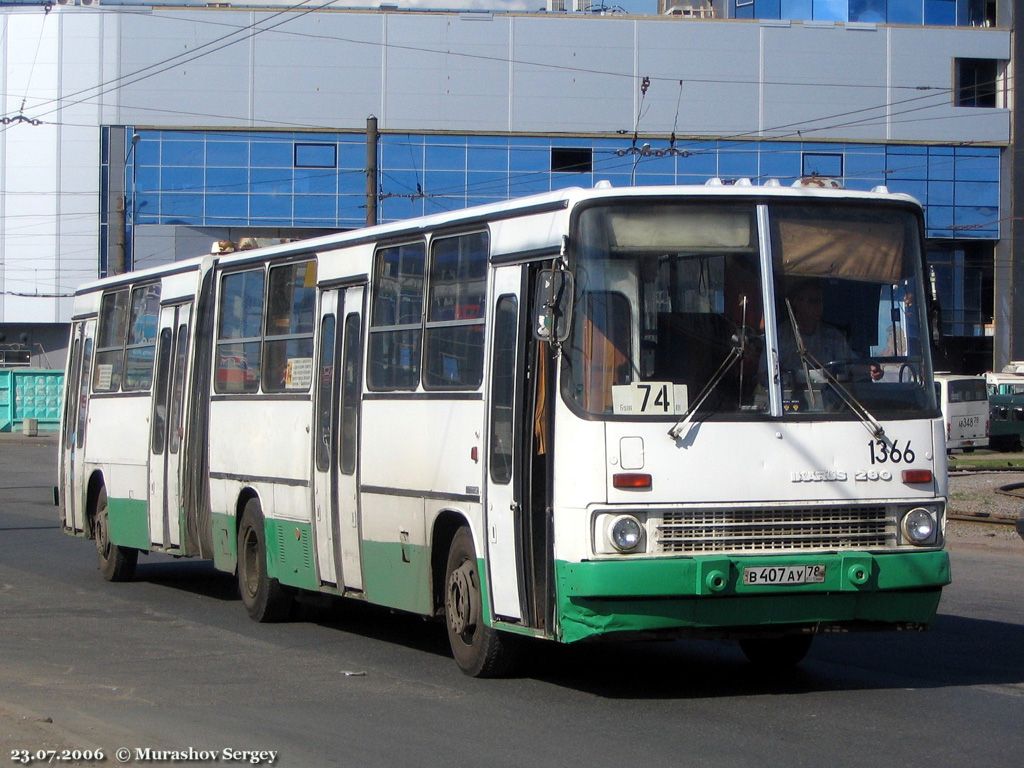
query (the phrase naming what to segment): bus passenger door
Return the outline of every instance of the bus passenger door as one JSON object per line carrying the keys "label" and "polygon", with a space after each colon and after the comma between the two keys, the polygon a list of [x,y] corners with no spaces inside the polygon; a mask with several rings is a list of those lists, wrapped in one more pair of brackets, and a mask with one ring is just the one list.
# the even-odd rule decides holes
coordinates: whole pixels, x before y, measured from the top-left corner
{"label": "bus passenger door", "polygon": [[490,372],[487,398],[486,535],[492,606],[497,616],[529,620],[523,609],[527,605],[524,547],[522,537],[524,508],[522,494],[522,441],[525,430],[523,403],[524,337],[526,333],[522,295],[523,269],[520,265],[496,268],[492,295]]}
{"label": "bus passenger door", "polygon": [[346,588],[361,591],[363,587],[360,544],[359,465],[363,356],[365,284],[346,288],[344,299],[344,322],[341,328],[342,348],[340,375],[338,478],[336,523],[340,534],[340,541],[336,543],[335,555],[343,561]]}
{"label": "bus passenger door", "polygon": [[182,522],[180,499],[180,454],[183,426],[182,416],[188,356],[188,345],[191,304],[161,307],[152,397],[153,403],[150,434],[149,493],[149,523],[151,543],[167,548],[180,547]]}
{"label": "bus passenger door", "polygon": [[336,585],[342,591],[344,582],[339,560],[335,558],[335,528],[337,488],[338,484],[336,455],[337,451],[337,406],[338,400],[337,361],[339,344],[337,322],[340,296],[337,288],[322,292],[319,321],[319,346],[316,372],[315,414],[313,438],[314,482],[314,517],[317,563],[321,581]]}
{"label": "bus passenger door", "polygon": [[85,530],[84,505],[84,451],[94,340],[96,320],[90,320],[75,324],[71,340],[65,397],[64,427],[61,437],[61,496],[63,524],[67,530],[80,531]]}
{"label": "bus passenger door", "polygon": [[362,326],[364,285],[324,291],[321,302],[315,425],[314,430],[314,493],[317,557],[322,581],[336,584],[339,590],[363,588],[359,547],[358,454],[362,376]]}

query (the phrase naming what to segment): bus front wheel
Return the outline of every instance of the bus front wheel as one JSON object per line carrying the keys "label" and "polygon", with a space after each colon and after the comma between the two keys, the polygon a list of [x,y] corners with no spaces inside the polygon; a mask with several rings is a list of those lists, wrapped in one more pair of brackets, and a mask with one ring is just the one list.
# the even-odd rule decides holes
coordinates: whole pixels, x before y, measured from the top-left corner
{"label": "bus front wheel", "polygon": [[750,663],[758,667],[767,670],[785,670],[796,666],[805,658],[811,646],[814,636],[810,634],[800,634],[798,635],[787,635],[779,637],[743,639],[739,641],[740,648]]}
{"label": "bus front wheel", "polygon": [[482,605],[482,594],[475,550],[471,533],[468,527],[462,526],[456,533],[450,546],[446,570],[444,597],[444,611],[449,641],[455,661],[463,672],[474,677],[494,677],[506,674],[511,670],[514,661],[513,638],[486,625]]}
{"label": "bus front wheel", "polygon": [[254,497],[245,504],[237,537],[237,573],[239,590],[243,604],[251,618],[259,622],[275,622],[287,618],[292,604],[292,594],[276,580],[268,575],[264,520],[259,502]]}
{"label": "bus front wheel", "polygon": [[116,582],[131,580],[135,571],[139,550],[120,546],[112,543],[109,536],[109,524],[107,495],[105,488],[101,488],[97,498],[94,522],[94,535],[98,556],[100,572],[107,581]]}

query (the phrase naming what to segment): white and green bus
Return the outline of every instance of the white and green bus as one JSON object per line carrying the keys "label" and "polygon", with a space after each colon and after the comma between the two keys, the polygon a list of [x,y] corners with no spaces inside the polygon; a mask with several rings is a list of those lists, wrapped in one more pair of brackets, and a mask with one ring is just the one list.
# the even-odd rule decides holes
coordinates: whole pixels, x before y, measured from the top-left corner
{"label": "white and green bus", "polygon": [[332,594],[445,620],[455,661],[469,675],[506,672],[525,636],[571,643],[598,639],[695,635],[732,636],[754,662],[781,665],[802,660],[815,634],[832,630],[920,628],[930,623],[950,574],[943,538],[947,485],[945,440],[927,344],[885,346],[892,337],[928,339],[921,208],[906,195],[712,181],[706,186],[573,189],[256,250],[204,257],[96,281],[75,293],[59,463],[59,512],[66,533],[95,540],[102,574],[112,582],[132,577],[140,551],[206,558],[237,578],[244,607],[258,622],[284,619],[299,589]]}

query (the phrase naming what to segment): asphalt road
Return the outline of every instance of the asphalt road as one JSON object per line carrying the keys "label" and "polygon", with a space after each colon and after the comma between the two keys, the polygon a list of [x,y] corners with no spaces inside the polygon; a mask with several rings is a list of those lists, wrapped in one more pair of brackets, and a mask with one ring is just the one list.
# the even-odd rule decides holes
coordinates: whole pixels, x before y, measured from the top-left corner
{"label": "asphalt road", "polygon": [[483,682],[462,676],[448,656],[442,627],[372,607],[317,598],[304,604],[297,622],[261,626],[249,621],[235,593],[233,580],[205,563],[152,555],[141,559],[136,582],[107,584],[98,573],[92,542],[65,537],[56,526],[51,493],[55,447],[51,441],[0,441],[0,758],[0,764],[15,764],[16,749],[101,748],[112,766],[116,749],[214,750],[224,764],[223,749],[275,751],[277,765],[300,767],[539,766],[877,766],[1019,766],[1024,764],[1024,541],[976,534],[951,541],[955,583],[945,591],[937,622],[927,633],[838,635],[819,638],[800,670],[784,680],[757,675],[732,644],[704,641],[581,647],[535,646],[523,677]]}

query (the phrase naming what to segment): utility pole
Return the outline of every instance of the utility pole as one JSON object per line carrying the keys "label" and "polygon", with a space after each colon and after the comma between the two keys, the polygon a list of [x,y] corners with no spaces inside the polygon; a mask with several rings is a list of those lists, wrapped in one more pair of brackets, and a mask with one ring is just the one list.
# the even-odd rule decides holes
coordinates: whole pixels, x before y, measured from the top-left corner
{"label": "utility pole", "polygon": [[377,118],[372,115],[367,118],[366,125],[366,226],[372,226],[377,224],[377,183],[378,169],[377,146],[378,141]]}

